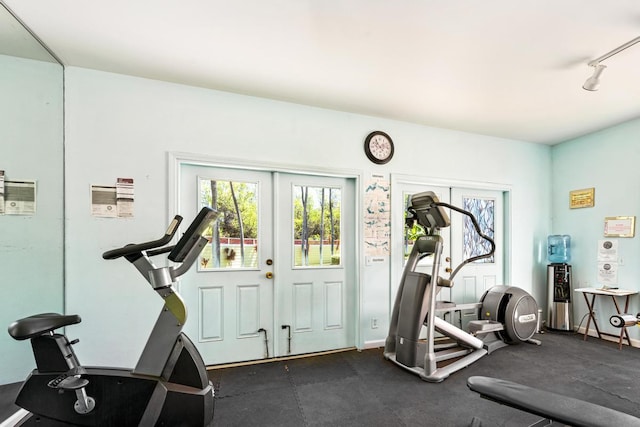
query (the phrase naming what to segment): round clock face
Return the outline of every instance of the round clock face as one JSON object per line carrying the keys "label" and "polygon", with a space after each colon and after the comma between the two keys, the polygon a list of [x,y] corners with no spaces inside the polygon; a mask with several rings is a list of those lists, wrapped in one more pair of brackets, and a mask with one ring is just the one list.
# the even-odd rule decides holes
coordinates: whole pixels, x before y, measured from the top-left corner
{"label": "round clock face", "polygon": [[365,153],[371,161],[377,164],[384,164],[390,161],[394,153],[394,147],[392,139],[385,133],[380,131],[376,131],[369,134],[365,140],[365,146],[364,144]]}

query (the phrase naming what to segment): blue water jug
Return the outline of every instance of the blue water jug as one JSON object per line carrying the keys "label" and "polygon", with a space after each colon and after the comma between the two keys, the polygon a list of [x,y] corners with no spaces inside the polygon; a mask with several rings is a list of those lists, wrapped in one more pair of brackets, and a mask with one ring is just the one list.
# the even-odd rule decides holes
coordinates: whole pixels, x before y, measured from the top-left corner
{"label": "blue water jug", "polygon": [[548,235],[548,261],[551,263],[569,263],[571,259],[570,252],[570,247],[571,239],[569,235]]}

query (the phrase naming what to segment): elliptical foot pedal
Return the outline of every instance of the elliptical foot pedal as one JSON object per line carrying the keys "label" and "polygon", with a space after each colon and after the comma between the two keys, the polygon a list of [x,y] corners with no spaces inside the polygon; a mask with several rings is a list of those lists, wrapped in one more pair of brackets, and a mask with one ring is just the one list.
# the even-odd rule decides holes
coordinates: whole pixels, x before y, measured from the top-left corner
{"label": "elliptical foot pedal", "polygon": [[49,382],[47,385],[51,388],[65,390],[75,390],[80,389],[84,387],[89,384],[89,381],[80,377],[70,376],[66,374],[62,374]]}
{"label": "elliptical foot pedal", "polygon": [[470,333],[474,335],[483,334],[491,332],[496,332],[504,330],[504,326],[502,323],[492,320],[473,320],[468,323],[469,334]]}

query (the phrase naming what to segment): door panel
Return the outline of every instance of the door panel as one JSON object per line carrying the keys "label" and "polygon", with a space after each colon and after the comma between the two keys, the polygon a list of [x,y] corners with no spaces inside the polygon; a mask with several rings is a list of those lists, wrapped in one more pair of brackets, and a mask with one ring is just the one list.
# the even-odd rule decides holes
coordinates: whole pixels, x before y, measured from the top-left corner
{"label": "door panel", "polygon": [[[355,345],[355,315],[356,300],[355,277],[355,188],[353,180],[341,178],[310,176],[280,173],[278,177],[278,256],[280,260],[277,279],[278,293],[278,303],[277,318],[281,329],[291,327],[291,341],[284,333],[279,341],[278,355],[297,354],[349,347]],[[307,215],[307,228],[324,230],[321,236],[316,232],[307,243],[300,240],[303,234],[299,225]],[[339,222],[330,222],[328,214],[328,200],[332,201],[333,217],[339,216]],[[300,209],[303,200],[307,201],[307,209]],[[317,220],[318,215],[326,220]],[[330,224],[334,224],[332,234]],[[334,234],[339,229],[340,235]]]}
{"label": "door panel", "polygon": [[199,290],[198,318],[199,328],[198,341],[202,342],[222,340],[224,335],[223,332],[224,321],[223,316],[224,311],[223,307],[223,297],[224,291],[222,286],[210,287],[201,286]]}
{"label": "door panel", "polygon": [[[453,188],[451,192],[452,204],[463,208],[473,213],[476,218],[483,233],[494,239],[496,246],[493,258],[475,261],[464,266],[455,279],[456,284],[452,289],[452,300],[458,303],[473,303],[478,302],[487,289],[499,284],[503,284],[504,260],[504,218],[503,191]],[[486,242],[477,235],[470,221],[465,222],[463,215],[456,215],[456,220],[452,220],[451,230],[452,262],[454,267],[464,259],[481,254],[486,253]],[[467,327],[468,321],[478,318],[475,310],[468,310],[463,312],[463,328]]]}
{"label": "door panel", "polygon": [[[228,227],[218,226],[218,239],[214,238],[216,231],[211,231],[211,245],[203,250],[197,271],[191,271],[183,276],[180,285],[180,290],[190,311],[191,316],[185,327],[187,334],[197,338],[196,344],[206,364],[214,364],[259,359],[273,353],[273,280],[267,278],[267,273],[272,271],[266,260],[273,258],[272,173],[190,165],[182,164],[180,178],[180,213],[186,218],[193,217],[202,205],[212,203],[212,197],[207,184],[213,181],[220,184],[216,208],[224,212],[219,220],[227,223]],[[231,195],[231,186],[238,205],[250,206],[249,211],[256,211],[257,222],[246,212],[240,216],[244,227],[244,239],[240,239],[233,230],[235,204],[228,199],[223,203],[222,199]],[[251,197],[255,198],[255,205],[242,200]],[[230,182],[234,183],[225,191],[223,187]]]}
{"label": "door panel", "polygon": [[[451,197],[453,205],[465,208],[473,213],[484,233],[493,238],[496,244],[495,253],[493,258],[474,262],[466,265],[461,271],[456,281],[465,281],[465,286],[460,288],[454,287],[453,297],[456,302],[477,302],[487,289],[497,284],[503,284],[503,273],[504,267],[503,258],[504,250],[503,211],[503,195],[501,191],[453,188]],[[486,243],[477,236],[470,223],[465,224],[461,215],[457,215],[456,221],[452,221],[451,232],[452,262],[455,266],[464,259],[479,254],[486,253],[486,247],[480,245]]]}

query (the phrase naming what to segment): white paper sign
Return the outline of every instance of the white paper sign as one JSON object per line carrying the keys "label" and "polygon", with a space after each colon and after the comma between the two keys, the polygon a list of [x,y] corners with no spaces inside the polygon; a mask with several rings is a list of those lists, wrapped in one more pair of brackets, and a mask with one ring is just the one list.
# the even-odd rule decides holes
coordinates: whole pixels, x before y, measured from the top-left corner
{"label": "white paper sign", "polygon": [[609,239],[607,240],[599,240],[598,245],[598,261],[617,262],[618,258],[618,241]]}
{"label": "white paper sign", "polygon": [[10,215],[33,215],[36,211],[36,181],[32,180],[16,181],[12,181],[4,180],[4,213]]}
{"label": "white paper sign", "polygon": [[117,210],[117,217],[133,217],[134,197],[134,180],[131,178],[118,178],[116,186]]}
{"label": "white paper sign", "polygon": [[599,262],[598,265],[598,282],[603,285],[616,285],[617,283],[618,263]]}
{"label": "white paper sign", "polygon": [[98,217],[108,217],[113,218],[117,217],[117,206],[116,187],[112,186],[107,186],[91,185],[91,203],[92,215]]}
{"label": "white paper sign", "polygon": [[5,203],[4,192],[4,183],[5,179],[4,172],[3,170],[0,170],[0,215],[4,214],[4,207]]}

